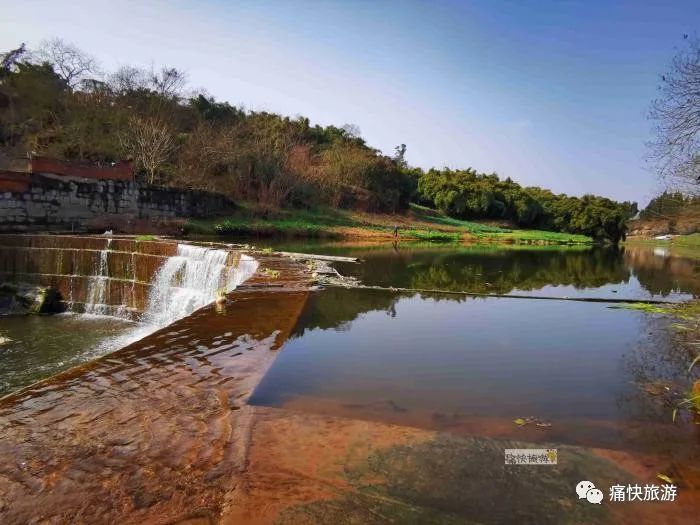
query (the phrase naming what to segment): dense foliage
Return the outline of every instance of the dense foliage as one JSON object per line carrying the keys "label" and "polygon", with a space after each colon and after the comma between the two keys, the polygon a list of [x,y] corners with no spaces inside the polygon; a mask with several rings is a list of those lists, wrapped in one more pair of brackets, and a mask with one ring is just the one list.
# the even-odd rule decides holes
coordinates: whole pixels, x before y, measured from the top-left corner
{"label": "dense foliage", "polygon": [[150,182],[219,191],[236,198],[257,202],[260,207],[272,209],[287,205],[355,207],[373,211],[398,211],[407,207],[417,183],[416,174],[403,163],[403,149],[398,157],[388,157],[367,146],[354,127],[312,126],[306,118],[290,118],[266,112],[245,111],[201,93],[185,95],[185,77],[178,70],[170,68],[154,71],[125,67],[110,75],[98,75],[93,61],[73,48],[68,59],[93,66],[80,67],[65,63],[68,44],[53,41],[40,53],[30,53],[21,48],[0,56],[0,145],[6,157],[24,157],[27,151],[56,158],[90,162],[108,162],[129,158],[135,162],[139,175]]}
{"label": "dense foliage", "polygon": [[245,111],[200,92],[185,94],[185,76],[177,69],[145,70],[126,66],[108,75],[101,72],[93,59],[72,45],[54,39],[32,53],[21,47],[0,56],[0,168],[6,159],[24,157],[28,152],[62,159],[98,163],[129,159],[136,165],[138,177],[154,183],[218,191],[237,199],[253,202],[262,210],[290,207],[330,206],[389,212],[404,210],[411,200],[433,205],[458,218],[506,219],[522,226],[589,235],[616,241],[624,234],[624,220],[634,212],[634,205],[591,196],[579,198],[557,195],[539,188],[523,188],[509,179],[501,181],[494,175],[479,175],[471,170],[422,170],[408,166],[405,160],[406,146],[401,144],[390,157],[366,145],[355,126],[312,126],[306,117],[291,118],[265,112]]}
{"label": "dense foliage", "polygon": [[582,234],[599,239],[606,239],[616,242],[624,237],[627,220],[637,212],[636,203],[618,203],[606,198],[588,195],[579,198],[561,194],[557,195],[548,190],[536,187],[523,187],[510,179],[500,180],[497,175],[480,174],[471,169],[461,170],[440,170],[432,169],[420,176],[418,191],[426,203],[433,205],[451,216],[464,219],[484,218],[511,221],[523,227]]}
{"label": "dense foliage", "polygon": [[652,199],[644,210],[640,211],[640,218],[644,219],[667,218],[671,218],[688,209],[692,206],[695,207],[700,203],[700,197],[686,195],[680,192],[663,192],[662,194]]}

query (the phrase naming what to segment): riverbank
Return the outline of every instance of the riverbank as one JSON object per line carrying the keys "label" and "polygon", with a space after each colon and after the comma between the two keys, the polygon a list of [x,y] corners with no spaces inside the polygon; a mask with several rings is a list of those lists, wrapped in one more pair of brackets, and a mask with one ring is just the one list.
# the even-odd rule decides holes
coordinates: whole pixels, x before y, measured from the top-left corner
{"label": "riverbank", "polygon": [[225,218],[189,220],[186,226],[187,233],[204,235],[340,239],[345,240],[390,241],[394,239],[394,226],[398,226],[400,240],[448,243],[469,243],[490,242],[516,244],[555,244],[562,245],[581,244],[593,244],[592,238],[582,235],[534,230],[524,230],[498,225],[454,219],[434,210],[413,204],[405,214],[379,214],[342,210],[321,209],[312,211],[306,210],[283,210],[262,214],[244,203],[235,214]]}
{"label": "riverbank", "polygon": [[647,236],[631,236],[624,242],[624,246],[632,246],[653,247],[665,250],[670,254],[700,260],[700,233],[692,233],[694,234],[676,235],[669,239],[657,239]]}

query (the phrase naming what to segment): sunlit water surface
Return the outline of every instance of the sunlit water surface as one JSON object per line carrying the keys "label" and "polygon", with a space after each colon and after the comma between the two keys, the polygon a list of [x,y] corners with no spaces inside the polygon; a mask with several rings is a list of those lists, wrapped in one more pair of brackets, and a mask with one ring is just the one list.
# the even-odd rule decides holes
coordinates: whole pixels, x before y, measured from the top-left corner
{"label": "sunlit water surface", "polygon": [[[687,356],[675,346],[667,320],[655,315],[616,307],[611,303],[462,296],[445,294],[329,288],[312,295],[292,337],[254,393],[251,403],[461,432],[511,436],[517,427],[513,420],[533,418],[521,435],[532,441],[551,441],[639,450],[680,447],[679,441],[692,448],[692,441],[671,424],[671,408],[644,391],[653,383],[664,382],[678,389],[688,389]],[[684,301],[698,294],[697,265],[694,260],[655,255],[652,250],[593,250],[468,248],[455,250],[440,248],[357,249],[330,246],[313,250],[360,257],[364,262],[336,264],[339,271],[373,285],[428,290],[460,290],[483,293],[563,297]]]}

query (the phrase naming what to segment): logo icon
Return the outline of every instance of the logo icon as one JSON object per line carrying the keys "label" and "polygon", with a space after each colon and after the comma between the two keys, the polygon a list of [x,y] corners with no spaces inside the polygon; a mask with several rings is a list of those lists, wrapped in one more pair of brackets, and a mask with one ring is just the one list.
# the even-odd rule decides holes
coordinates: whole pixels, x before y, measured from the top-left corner
{"label": "logo icon", "polygon": [[579,482],[576,486],[576,492],[580,499],[586,498],[586,494],[590,489],[595,489],[595,485],[592,482],[583,480]]}
{"label": "logo icon", "polygon": [[579,482],[576,486],[576,492],[580,500],[585,498],[589,502],[595,504],[600,504],[603,499],[603,495],[602,491],[598,490],[593,483],[589,481],[584,480]]}
{"label": "logo icon", "polygon": [[588,502],[595,504],[600,504],[603,499],[603,492],[598,489],[594,488],[589,490],[586,494],[586,498]]}

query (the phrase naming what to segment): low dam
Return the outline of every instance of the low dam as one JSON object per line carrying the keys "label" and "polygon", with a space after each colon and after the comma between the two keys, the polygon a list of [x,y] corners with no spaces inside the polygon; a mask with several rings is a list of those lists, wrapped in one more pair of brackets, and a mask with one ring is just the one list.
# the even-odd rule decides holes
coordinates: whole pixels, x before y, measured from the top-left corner
{"label": "low dam", "polygon": [[[26,235],[0,237],[3,280],[57,286],[73,311],[139,319],[106,355],[71,368],[0,399],[0,522],[21,524],[41,515],[53,522],[76,522],[75,515],[90,516],[89,523],[178,521],[189,516],[204,523],[222,508],[234,473],[245,463],[249,411],[247,398],[291,332],[306,301],[310,281],[309,270],[302,264],[268,253],[247,253],[222,246],[199,246],[174,242],[155,242],[116,238]],[[18,457],[21,464],[43,465],[30,475],[13,467]],[[225,304],[211,304],[223,292],[229,292]],[[87,474],[102,469],[104,476]],[[160,473],[150,480],[150,471]]]}
{"label": "low dam", "polygon": [[217,290],[230,291],[254,273],[257,265],[253,258],[239,252],[195,246],[173,242],[142,241],[125,238],[30,235],[0,236],[0,282],[22,283],[56,288],[70,311],[148,321],[163,326],[214,300]]}
{"label": "low dam", "polygon": [[[22,313],[27,300],[37,300],[48,289],[53,297],[52,308],[78,315],[50,317],[41,316],[28,320],[17,317],[5,318],[3,338],[13,341],[3,346],[0,358],[5,372],[0,381],[0,396],[30,382],[125,346],[184,317],[236,288],[256,272],[259,263],[250,255],[221,246],[209,247],[166,241],[143,241],[127,238],[32,235],[0,235],[0,282],[4,313]],[[69,338],[74,329],[81,336]]]}

